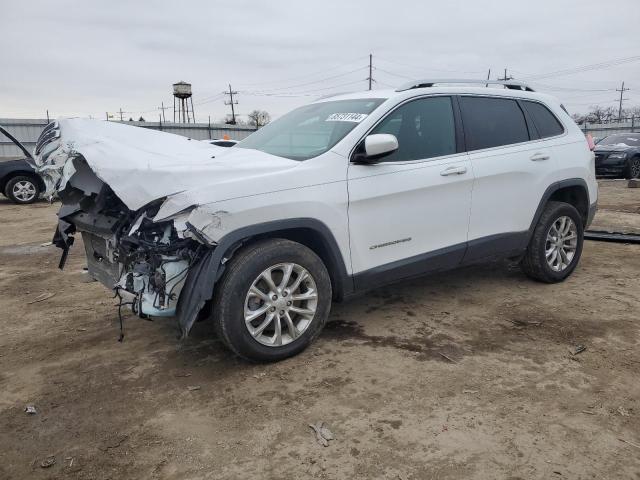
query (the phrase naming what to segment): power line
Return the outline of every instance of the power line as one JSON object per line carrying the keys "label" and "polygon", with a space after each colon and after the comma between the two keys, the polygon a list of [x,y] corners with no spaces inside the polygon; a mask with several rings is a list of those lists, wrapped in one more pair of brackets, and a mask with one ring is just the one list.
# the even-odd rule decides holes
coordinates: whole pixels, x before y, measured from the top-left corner
{"label": "power line", "polygon": [[[426,66],[417,66],[391,60],[383,58],[376,56],[377,60],[380,61],[393,64],[407,68],[418,70],[422,72],[428,71],[450,73],[473,74],[484,73],[484,70],[480,71],[461,71],[441,69],[434,68]],[[412,80],[416,77],[411,77]]]}
{"label": "power line", "polygon": [[593,70],[606,69],[611,67],[633,62],[640,60],[640,55],[613,60],[610,60],[593,64],[574,67],[551,72],[524,77],[525,79],[530,80],[549,78],[580,73]]}
{"label": "power line", "polygon": [[367,66],[363,66],[356,69],[346,72],[312,81],[299,84],[261,90],[261,91],[266,92],[276,92],[281,90],[292,89],[324,82],[330,80],[348,75],[368,68]]}
{"label": "power line", "polygon": [[361,83],[367,79],[360,79],[344,83],[316,89],[308,90],[297,92],[279,92],[257,91],[253,91],[241,90],[240,93],[249,95],[268,96],[278,97],[293,96],[314,96],[312,94],[315,92],[320,92],[333,89],[351,85]]}
{"label": "power line", "polygon": [[328,72],[342,68],[348,65],[352,65],[354,63],[359,62],[364,59],[361,56],[348,62],[332,67],[326,68],[322,70],[294,77],[279,80],[264,82],[246,83],[240,84],[240,87],[252,86],[257,85],[267,85],[276,83],[276,84],[280,83],[293,81],[297,81],[301,79],[316,76],[314,75],[324,74]]}
{"label": "power line", "polygon": [[395,73],[375,66],[375,70],[378,71],[385,73],[392,76],[404,79],[413,80],[416,78],[400,74]]}

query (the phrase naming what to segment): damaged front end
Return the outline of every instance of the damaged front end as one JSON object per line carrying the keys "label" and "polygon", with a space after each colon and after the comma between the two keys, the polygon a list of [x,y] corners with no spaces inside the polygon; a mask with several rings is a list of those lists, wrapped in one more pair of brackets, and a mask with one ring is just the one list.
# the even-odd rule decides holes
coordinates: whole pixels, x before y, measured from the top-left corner
{"label": "damaged front end", "polygon": [[[69,248],[73,243],[75,233],[81,233],[86,255],[88,271],[91,277],[113,290],[121,299],[123,303],[131,306],[132,311],[142,318],[153,316],[175,316],[180,295],[190,268],[198,259],[203,245],[190,238],[181,237],[176,229],[173,221],[153,222],[153,218],[162,201],[157,201],[135,212],[130,211],[117,197],[108,185],[102,183],[99,189],[86,190],[81,181],[87,175],[74,175],[67,182],[67,187],[58,193],[63,205],[60,210],[58,227],[54,239],[54,244],[63,250],[60,267],[63,268]],[[73,159],[76,172],[88,168],[80,156]]]}
{"label": "damaged front end", "polygon": [[[177,316],[182,335],[186,336],[205,302],[211,296],[200,292],[191,292],[183,308],[179,310],[181,295],[193,267],[210,258],[215,244],[204,244],[199,233],[189,224],[179,220],[184,215],[158,221],[153,220],[166,198],[157,199],[135,210],[130,209],[114,192],[112,188],[96,175],[82,154],[71,144],[61,142],[57,125],[51,124],[43,133],[36,147],[36,160],[39,170],[45,179],[48,195],[55,193],[62,203],[58,216],[58,225],[52,242],[62,250],[59,268],[63,268],[76,234],[81,235],[85,250],[89,275],[113,291],[120,301],[119,307],[126,305],[140,318]],[[201,272],[201,265],[196,270]]]}

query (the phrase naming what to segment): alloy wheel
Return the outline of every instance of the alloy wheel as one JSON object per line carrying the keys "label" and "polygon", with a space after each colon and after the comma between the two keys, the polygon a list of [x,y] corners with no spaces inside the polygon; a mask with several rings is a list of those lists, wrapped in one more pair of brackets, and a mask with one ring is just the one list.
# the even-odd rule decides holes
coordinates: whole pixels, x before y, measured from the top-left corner
{"label": "alloy wheel", "polygon": [[291,343],[306,331],[314,318],[318,304],[318,294],[315,280],[306,269],[295,263],[281,263],[265,269],[252,283],[246,295],[244,306],[244,314],[245,326],[253,338],[261,344],[272,347],[278,347]]}
{"label": "alloy wheel", "polygon": [[27,202],[31,201],[35,197],[37,192],[35,184],[27,180],[23,180],[16,182],[12,189],[12,193],[15,198],[22,202]]}
{"label": "alloy wheel", "polygon": [[634,158],[631,164],[631,178],[635,179],[640,178],[640,158]]}
{"label": "alloy wheel", "polygon": [[561,216],[553,222],[547,234],[545,246],[545,252],[546,260],[550,268],[558,273],[568,268],[576,254],[578,243],[578,233],[576,224],[569,216]]}

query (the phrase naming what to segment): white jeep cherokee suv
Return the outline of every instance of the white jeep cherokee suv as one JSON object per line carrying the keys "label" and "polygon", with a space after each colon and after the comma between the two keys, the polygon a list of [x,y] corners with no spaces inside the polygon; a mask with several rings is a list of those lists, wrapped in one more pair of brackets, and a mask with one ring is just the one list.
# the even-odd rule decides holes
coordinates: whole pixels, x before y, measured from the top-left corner
{"label": "white jeep cherokee suv", "polygon": [[274,361],[299,353],[317,337],[328,318],[332,301],[406,278],[497,257],[519,259],[526,275],[548,283],[563,281],[576,268],[583,247],[583,232],[595,214],[597,195],[593,157],[584,136],[558,101],[513,81],[500,84],[494,89],[472,81],[415,81],[393,91],[372,91],[328,97],[297,109],[252,134],[234,148],[222,150],[178,136],[115,123],[80,119],[60,120],[49,125],[38,140],[34,156],[50,195],[57,193],[62,200],[54,243],[62,249],[61,269],[76,232],[82,235],[90,274],[111,289],[140,317],[175,316],[184,337],[197,319],[211,318],[221,339],[239,356],[258,361]]}

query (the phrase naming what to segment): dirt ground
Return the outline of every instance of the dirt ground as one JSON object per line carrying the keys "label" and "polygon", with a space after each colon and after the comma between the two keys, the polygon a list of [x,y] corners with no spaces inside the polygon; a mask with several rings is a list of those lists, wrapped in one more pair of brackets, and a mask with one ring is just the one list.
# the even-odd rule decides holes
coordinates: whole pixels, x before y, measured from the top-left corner
{"label": "dirt ground", "polygon": [[[316,343],[302,355],[274,365],[254,365],[236,359],[216,340],[208,323],[198,323],[188,340],[180,342],[172,320],[145,321],[126,315],[126,341],[118,343],[117,315],[108,291],[97,283],[87,283],[81,243],[74,246],[65,271],[57,270],[59,250],[42,244],[51,239],[58,206],[44,203],[19,207],[0,199],[0,479],[257,479],[344,478],[389,479],[640,479],[640,338],[638,326],[640,299],[640,246],[587,241],[581,263],[574,275],[562,285],[545,285],[528,280],[516,266],[505,262],[473,267],[395,285],[333,307],[328,327]],[[625,182],[602,182],[598,225],[616,224],[616,214],[625,214],[630,225],[640,225],[640,189],[626,189]],[[318,444],[308,424],[324,421],[336,438],[326,448]],[[35,405],[36,415],[24,412],[26,405]],[[579,345],[587,347],[581,354],[569,353]]]}

